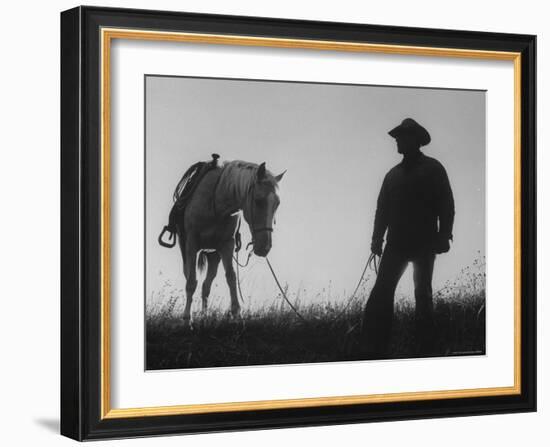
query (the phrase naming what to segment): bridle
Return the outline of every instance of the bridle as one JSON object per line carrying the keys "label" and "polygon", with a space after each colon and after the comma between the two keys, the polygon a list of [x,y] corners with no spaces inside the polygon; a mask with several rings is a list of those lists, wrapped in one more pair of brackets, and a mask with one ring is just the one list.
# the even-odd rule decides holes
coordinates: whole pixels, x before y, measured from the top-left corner
{"label": "bridle", "polygon": [[249,206],[250,218],[252,223],[251,227],[252,237],[252,242],[254,242],[256,233],[267,231],[268,232],[273,232],[273,227],[269,226],[259,227],[254,227],[255,218],[254,211],[254,207],[252,202],[254,199],[254,195],[256,182],[255,181],[250,184],[248,193],[249,201]]}
{"label": "bridle", "polygon": [[[256,182],[252,181],[248,189],[247,195],[248,197],[248,206],[250,215],[250,219],[252,223],[251,228],[252,240],[247,246],[253,244],[255,240],[255,236],[257,233],[266,231],[269,232],[273,232],[273,226],[254,227],[255,218],[254,207],[252,202],[254,199],[254,195]],[[212,207],[215,219],[218,217],[218,211],[216,205],[217,190],[221,179],[222,174],[221,173],[215,183],[212,198]],[[237,209],[228,214],[233,214],[241,209]],[[239,231],[240,227],[240,219],[239,222],[237,232]],[[242,209],[242,210],[244,214],[244,209]]]}

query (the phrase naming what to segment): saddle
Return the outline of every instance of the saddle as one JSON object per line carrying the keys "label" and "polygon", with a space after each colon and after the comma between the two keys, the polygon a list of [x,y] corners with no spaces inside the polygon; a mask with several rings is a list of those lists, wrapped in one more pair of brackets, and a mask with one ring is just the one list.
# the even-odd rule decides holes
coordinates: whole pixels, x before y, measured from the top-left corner
{"label": "saddle", "polygon": [[[168,223],[163,229],[158,238],[159,244],[165,247],[170,248],[174,247],[176,242],[176,224],[178,220],[184,213],[187,205],[192,197],[197,186],[208,172],[218,167],[218,160],[220,156],[214,152],[211,160],[198,162],[194,164],[183,174],[174,191],[173,198],[174,202],[169,215]],[[164,236],[168,231],[168,242],[164,242]]]}

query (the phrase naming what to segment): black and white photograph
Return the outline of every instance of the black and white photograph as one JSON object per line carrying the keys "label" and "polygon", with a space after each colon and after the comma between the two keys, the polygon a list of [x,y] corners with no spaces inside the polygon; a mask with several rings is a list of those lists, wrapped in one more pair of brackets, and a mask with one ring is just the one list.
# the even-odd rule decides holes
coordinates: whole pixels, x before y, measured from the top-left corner
{"label": "black and white photograph", "polygon": [[[250,430],[251,443],[295,444],[303,441],[331,445],[342,439],[367,439],[371,442],[429,440],[463,446],[487,441],[507,445],[543,438],[538,407],[541,360],[541,315],[537,310],[544,236],[536,233],[542,214],[536,198],[545,180],[537,160],[537,42],[543,16],[499,9],[496,20],[484,5],[453,10],[398,1],[394,4],[312,6],[293,3],[302,12],[280,14],[265,8],[229,7],[174,10],[169,5],[120,7],[78,6],[61,11],[53,61],[62,81],[47,89],[33,70],[15,70],[24,82],[8,111],[24,119],[13,138],[25,146],[13,152],[25,162],[4,165],[20,182],[6,189],[8,199],[20,202],[22,212],[6,215],[14,230],[4,232],[21,262],[16,287],[7,294],[7,304],[22,303],[34,312],[8,312],[9,342],[25,358],[13,371],[43,367],[34,393],[13,392],[34,418],[48,405],[58,417],[60,434],[77,441],[168,436],[165,442],[180,442],[175,435],[206,434],[243,444],[235,431]],[[57,250],[39,245],[55,240],[59,236],[60,275],[46,275],[59,285],[60,308],[20,294],[43,282],[51,258],[30,274],[29,254],[50,258]],[[21,94],[37,86],[59,102],[59,125],[45,112],[36,121]],[[57,167],[44,163],[46,132],[53,132],[60,141],[60,157],[50,157]],[[55,212],[57,233],[43,226],[41,207]],[[61,183],[52,196],[42,190],[57,172]],[[44,328],[58,328],[53,357]],[[23,67],[44,53],[23,51]],[[44,396],[53,390],[58,398],[46,405]],[[58,360],[49,369],[46,357]]]}
{"label": "black and white photograph", "polygon": [[485,325],[486,229],[486,91],[477,90],[190,77],[147,74],[144,80],[145,110],[145,266],[145,369],[150,370],[224,367],[486,355]]}

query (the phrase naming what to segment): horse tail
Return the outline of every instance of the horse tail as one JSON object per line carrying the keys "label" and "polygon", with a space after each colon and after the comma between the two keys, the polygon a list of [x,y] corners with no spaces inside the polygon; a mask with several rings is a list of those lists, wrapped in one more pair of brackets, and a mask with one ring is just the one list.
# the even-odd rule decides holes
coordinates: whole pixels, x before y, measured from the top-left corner
{"label": "horse tail", "polygon": [[205,251],[201,251],[199,254],[198,259],[198,268],[199,272],[203,272],[207,265],[207,255]]}

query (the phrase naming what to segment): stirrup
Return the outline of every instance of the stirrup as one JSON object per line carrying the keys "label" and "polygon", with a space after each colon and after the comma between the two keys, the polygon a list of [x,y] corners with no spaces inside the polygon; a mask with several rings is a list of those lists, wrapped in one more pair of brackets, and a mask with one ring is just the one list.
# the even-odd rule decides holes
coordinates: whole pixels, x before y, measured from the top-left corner
{"label": "stirrup", "polygon": [[[164,227],[158,238],[158,241],[161,246],[168,248],[172,248],[175,246],[176,242],[176,237],[175,232],[168,227],[169,226],[164,226]],[[169,232],[168,240],[171,242],[164,242],[163,239],[164,235],[166,232]]]}

